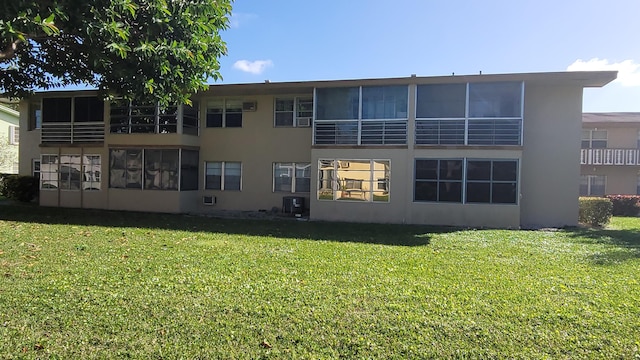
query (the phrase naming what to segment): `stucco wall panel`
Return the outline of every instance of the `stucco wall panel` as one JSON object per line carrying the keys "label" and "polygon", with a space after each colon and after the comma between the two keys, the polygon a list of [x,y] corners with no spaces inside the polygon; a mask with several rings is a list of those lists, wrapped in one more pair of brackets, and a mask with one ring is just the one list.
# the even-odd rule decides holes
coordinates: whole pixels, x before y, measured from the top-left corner
{"label": "stucco wall panel", "polygon": [[582,108],[582,88],[578,86],[546,86],[534,84],[528,84],[525,89],[525,113],[523,127],[523,155],[521,167],[521,226],[526,227],[553,226],[576,226],[578,218],[578,197],[580,166],[579,159]]}

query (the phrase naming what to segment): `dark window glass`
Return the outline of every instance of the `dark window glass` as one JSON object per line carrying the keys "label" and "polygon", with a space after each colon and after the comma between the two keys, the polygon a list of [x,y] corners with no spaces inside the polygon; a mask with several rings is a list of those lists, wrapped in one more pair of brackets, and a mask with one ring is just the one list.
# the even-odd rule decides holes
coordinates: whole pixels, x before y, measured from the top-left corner
{"label": "dark window glass", "polygon": [[491,198],[490,193],[490,182],[467,182],[466,192],[467,202],[470,203],[489,203]]}
{"label": "dark window glass", "polygon": [[437,182],[433,182],[415,181],[415,201],[437,201],[437,193],[438,191]]}
{"label": "dark window glass", "polygon": [[316,96],[317,102],[316,109],[317,113],[316,119],[321,120],[341,120],[358,119],[359,113],[359,87],[348,87],[346,88],[320,88],[316,89]]}
{"label": "dark window glass", "polygon": [[205,183],[205,189],[222,190],[222,162],[206,162]]}
{"label": "dark window glass", "polygon": [[467,161],[467,180],[491,180],[491,161]]}
{"label": "dark window glass", "polygon": [[198,190],[198,176],[199,152],[192,150],[182,150],[181,169],[181,173],[180,190]]}
{"label": "dark window glass", "polygon": [[438,180],[438,171],[437,173],[438,165],[438,160],[416,160],[416,179]]}
{"label": "dark window glass", "polygon": [[417,90],[416,118],[465,118],[466,88],[466,84],[435,84],[433,85],[418,85]]}
{"label": "dark window glass", "polygon": [[226,121],[225,126],[228,127],[242,127],[242,113],[227,113],[226,116]]}
{"label": "dark window glass", "polygon": [[191,106],[187,105],[183,105],[183,133],[191,135],[198,135],[199,111],[199,103],[194,101]]}
{"label": "dark window glass", "polygon": [[498,203],[513,204],[517,203],[517,182],[518,174],[517,161],[511,160],[490,160],[486,161],[470,160],[467,163],[467,169],[466,202],[471,203]]}
{"label": "dark window glass", "polygon": [[407,86],[374,86],[372,87],[362,87],[362,119],[407,119],[408,90]]}
{"label": "dark window glass", "polygon": [[495,83],[469,83],[469,117],[521,117],[522,113],[521,103],[522,99],[522,87],[521,83],[507,82],[499,82]]}
{"label": "dark window glass", "polygon": [[439,172],[440,170],[439,179],[442,180],[462,180],[462,162],[459,160],[440,160],[440,167]]}
{"label": "dark window glass", "polygon": [[493,181],[516,181],[517,177],[517,163],[513,161],[493,161]]}
{"label": "dark window glass", "polygon": [[462,202],[462,182],[446,182],[439,182],[439,200],[437,201],[444,202]]}
{"label": "dark window glass", "polygon": [[419,201],[458,202],[462,202],[462,160],[451,159],[453,160],[416,160],[415,165],[415,177],[414,200]]}
{"label": "dark window glass", "polygon": [[275,126],[291,127],[293,126],[294,112],[294,99],[276,99],[275,110]]}
{"label": "dark window glass", "polygon": [[275,126],[282,127],[292,127],[293,125],[293,111],[291,112],[277,112],[275,115]]}
{"label": "dark window glass", "polygon": [[241,163],[237,162],[224,162],[224,190],[241,190]]}
{"label": "dark window glass", "polygon": [[222,103],[217,103],[213,104],[210,104],[207,109],[206,120],[206,127],[222,127],[223,121],[223,110]]}
{"label": "dark window glass", "polygon": [[95,96],[93,97],[74,97],[74,122],[100,122],[104,121],[104,101]]}
{"label": "dark window glass", "polygon": [[44,123],[65,122],[71,122],[71,98],[44,98],[42,101],[42,120]]}
{"label": "dark window glass", "polygon": [[511,204],[516,203],[516,183],[493,183],[492,186],[492,196],[491,203],[507,203]]}

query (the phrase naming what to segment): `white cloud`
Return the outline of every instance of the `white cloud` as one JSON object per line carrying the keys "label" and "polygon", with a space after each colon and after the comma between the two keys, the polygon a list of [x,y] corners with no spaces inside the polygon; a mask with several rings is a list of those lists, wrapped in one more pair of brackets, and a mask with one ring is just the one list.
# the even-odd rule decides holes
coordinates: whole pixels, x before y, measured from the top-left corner
{"label": "white cloud", "polygon": [[229,24],[231,28],[239,28],[240,26],[245,24],[249,22],[258,17],[256,14],[248,13],[237,13],[233,12],[231,16],[229,18]]}
{"label": "white cloud", "polygon": [[606,59],[595,58],[585,61],[579,59],[567,67],[567,71],[618,71],[616,82],[623,86],[633,87],[640,86],[640,64],[636,63],[632,60],[625,60],[621,62],[610,62]]}
{"label": "white cloud", "polygon": [[238,60],[233,64],[233,68],[246,72],[253,74],[261,74],[268,67],[274,66],[272,60],[258,60],[254,61],[242,60]]}

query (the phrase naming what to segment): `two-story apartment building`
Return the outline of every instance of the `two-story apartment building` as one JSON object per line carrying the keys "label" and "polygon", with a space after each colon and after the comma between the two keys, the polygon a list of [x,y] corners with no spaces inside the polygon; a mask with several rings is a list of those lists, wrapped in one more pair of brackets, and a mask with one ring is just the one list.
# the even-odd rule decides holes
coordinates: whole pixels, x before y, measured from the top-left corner
{"label": "two-story apartment building", "polygon": [[193,96],[193,104],[164,108],[120,101],[102,102],[93,91],[64,91],[40,93],[21,103],[21,126],[26,129],[21,140],[21,174],[39,173],[41,184],[40,205],[49,206],[185,213],[214,214],[223,211],[260,211],[303,202],[311,220],[319,220],[503,227],[563,226],[577,224],[579,163],[583,87],[601,87],[616,78],[616,72],[563,72],[543,73],[424,77],[215,85]]}
{"label": "two-story apartment building", "polygon": [[582,140],[580,162],[581,166],[580,195],[585,196],[601,196],[615,194],[640,194],[640,113],[620,113],[583,113],[583,121]]}

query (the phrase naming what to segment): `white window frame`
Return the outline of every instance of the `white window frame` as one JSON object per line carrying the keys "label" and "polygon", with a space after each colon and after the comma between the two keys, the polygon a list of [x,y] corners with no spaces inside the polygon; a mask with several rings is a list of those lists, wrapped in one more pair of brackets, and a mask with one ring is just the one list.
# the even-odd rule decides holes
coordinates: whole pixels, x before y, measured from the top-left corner
{"label": "white window frame", "polygon": [[[586,178],[587,182],[587,191],[585,195],[580,194],[582,195],[580,196],[602,196],[606,195],[607,181],[607,176],[605,175],[581,175],[581,179],[582,177]],[[603,188],[603,193],[602,195],[598,194],[593,195],[592,191],[593,183],[596,178],[602,178],[604,183]],[[581,181],[582,183],[582,178]]]}
{"label": "white window frame", "polygon": [[[225,98],[221,99],[210,99],[206,101],[206,106],[204,120],[204,127],[209,129],[222,128],[240,128],[244,127],[244,116],[243,103],[242,99],[234,98]],[[233,126],[231,127],[227,126],[227,106],[229,102],[240,102],[241,126]],[[209,113],[210,105],[213,103],[222,103],[222,121],[221,126],[208,126],[207,119]],[[237,114],[237,112],[234,112],[230,114]]]}
{"label": "white window frame", "polygon": [[32,160],[32,176],[37,178],[39,182],[41,170],[41,159],[39,158],[35,158],[33,159]]}
{"label": "white window frame", "polygon": [[[53,190],[57,191],[59,186],[59,163],[60,159],[58,154],[41,154],[40,161],[40,179],[39,184],[40,190]],[[47,164],[47,166],[51,166],[49,162],[44,162],[42,159],[45,157],[56,157],[55,166],[55,170],[50,167],[47,170],[43,169],[43,164]],[[46,181],[49,185],[53,185],[55,187],[45,187],[43,186]],[[50,175],[54,173],[56,175]]]}
{"label": "white window frame", "polygon": [[[366,159],[344,158],[322,158],[318,160],[318,171],[316,174],[320,187],[320,171],[322,171],[322,162],[333,161],[333,178],[328,180],[330,185],[332,195],[332,199],[322,198],[320,188],[316,188],[316,200],[323,201],[351,202],[366,203],[373,203],[388,204],[391,200],[391,187],[390,183],[391,175],[391,159]],[[342,191],[339,181],[342,179],[337,178],[338,170],[342,163],[342,168],[349,168],[354,162],[369,162],[369,180],[361,179],[362,182],[366,181],[369,185],[369,190],[362,190],[363,199],[357,199],[351,200],[337,197],[338,191]],[[375,175],[376,171],[375,166],[375,162],[387,162],[389,165],[388,178],[385,178],[386,189],[382,191],[386,193],[386,200],[375,200],[375,193],[381,190],[379,187],[381,182]],[[368,193],[368,200],[366,195]]]}
{"label": "white window frame", "polygon": [[12,145],[19,145],[19,136],[20,132],[19,130],[19,126],[10,125],[9,128],[9,144]]}
{"label": "white window frame", "polygon": [[[215,191],[242,191],[243,185],[243,163],[239,161],[204,161],[204,190]],[[238,189],[225,189],[226,163],[236,163],[240,164],[240,183]],[[207,187],[207,164],[211,164],[214,163],[219,163],[221,166],[221,172],[220,189],[210,188]]]}
{"label": "white window frame", "polygon": [[[272,165],[272,169],[273,173],[272,178],[272,191],[280,193],[309,193],[311,189],[309,187],[309,191],[298,191],[297,187],[297,183],[298,179],[308,179],[310,184],[311,176],[311,162],[274,162]],[[275,179],[276,167],[279,164],[291,164],[292,168],[291,169],[291,191],[280,190],[276,190],[276,183]],[[296,177],[298,165],[305,165],[309,167],[309,177]]]}
{"label": "white window frame", "polygon": [[[607,148],[608,146],[608,131],[603,129],[593,128],[583,128],[582,131],[582,135],[583,135],[588,132],[588,137],[581,136],[581,143],[586,141],[587,143],[588,141],[588,148],[587,146],[586,149],[593,149],[593,142],[596,141],[603,141],[605,142],[605,146],[601,148]],[[594,132],[600,132],[605,134],[605,139],[595,139],[594,141]],[[640,129],[639,132],[639,138],[638,142],[640,142]],[[586,147],[583,147],[581,144],[581,149]]]}
{"label": "white window frame", "polygon": [[[290,96],[274,97],[274,121],[273,126],[277,128],[306,127],[310,127],[313,121],[313,117],[314,101],[313,95],[305,96],[302,95],[298,96]],[[292,112],[292,125],[278,125],[276,121],[276,115],[279,113],[289,113]],[[277,111],[277,104],[280,99],[280,101],[287,100],[293,100],[293,110],[289,111]],[[312,106],[310,110],[304,112],[310,112],[312,116],[299,116],[303,112],[299,108],[300,102],[309,102],[309,99]],[[300,124],[300,120],[309,121],[305,124]]]}

